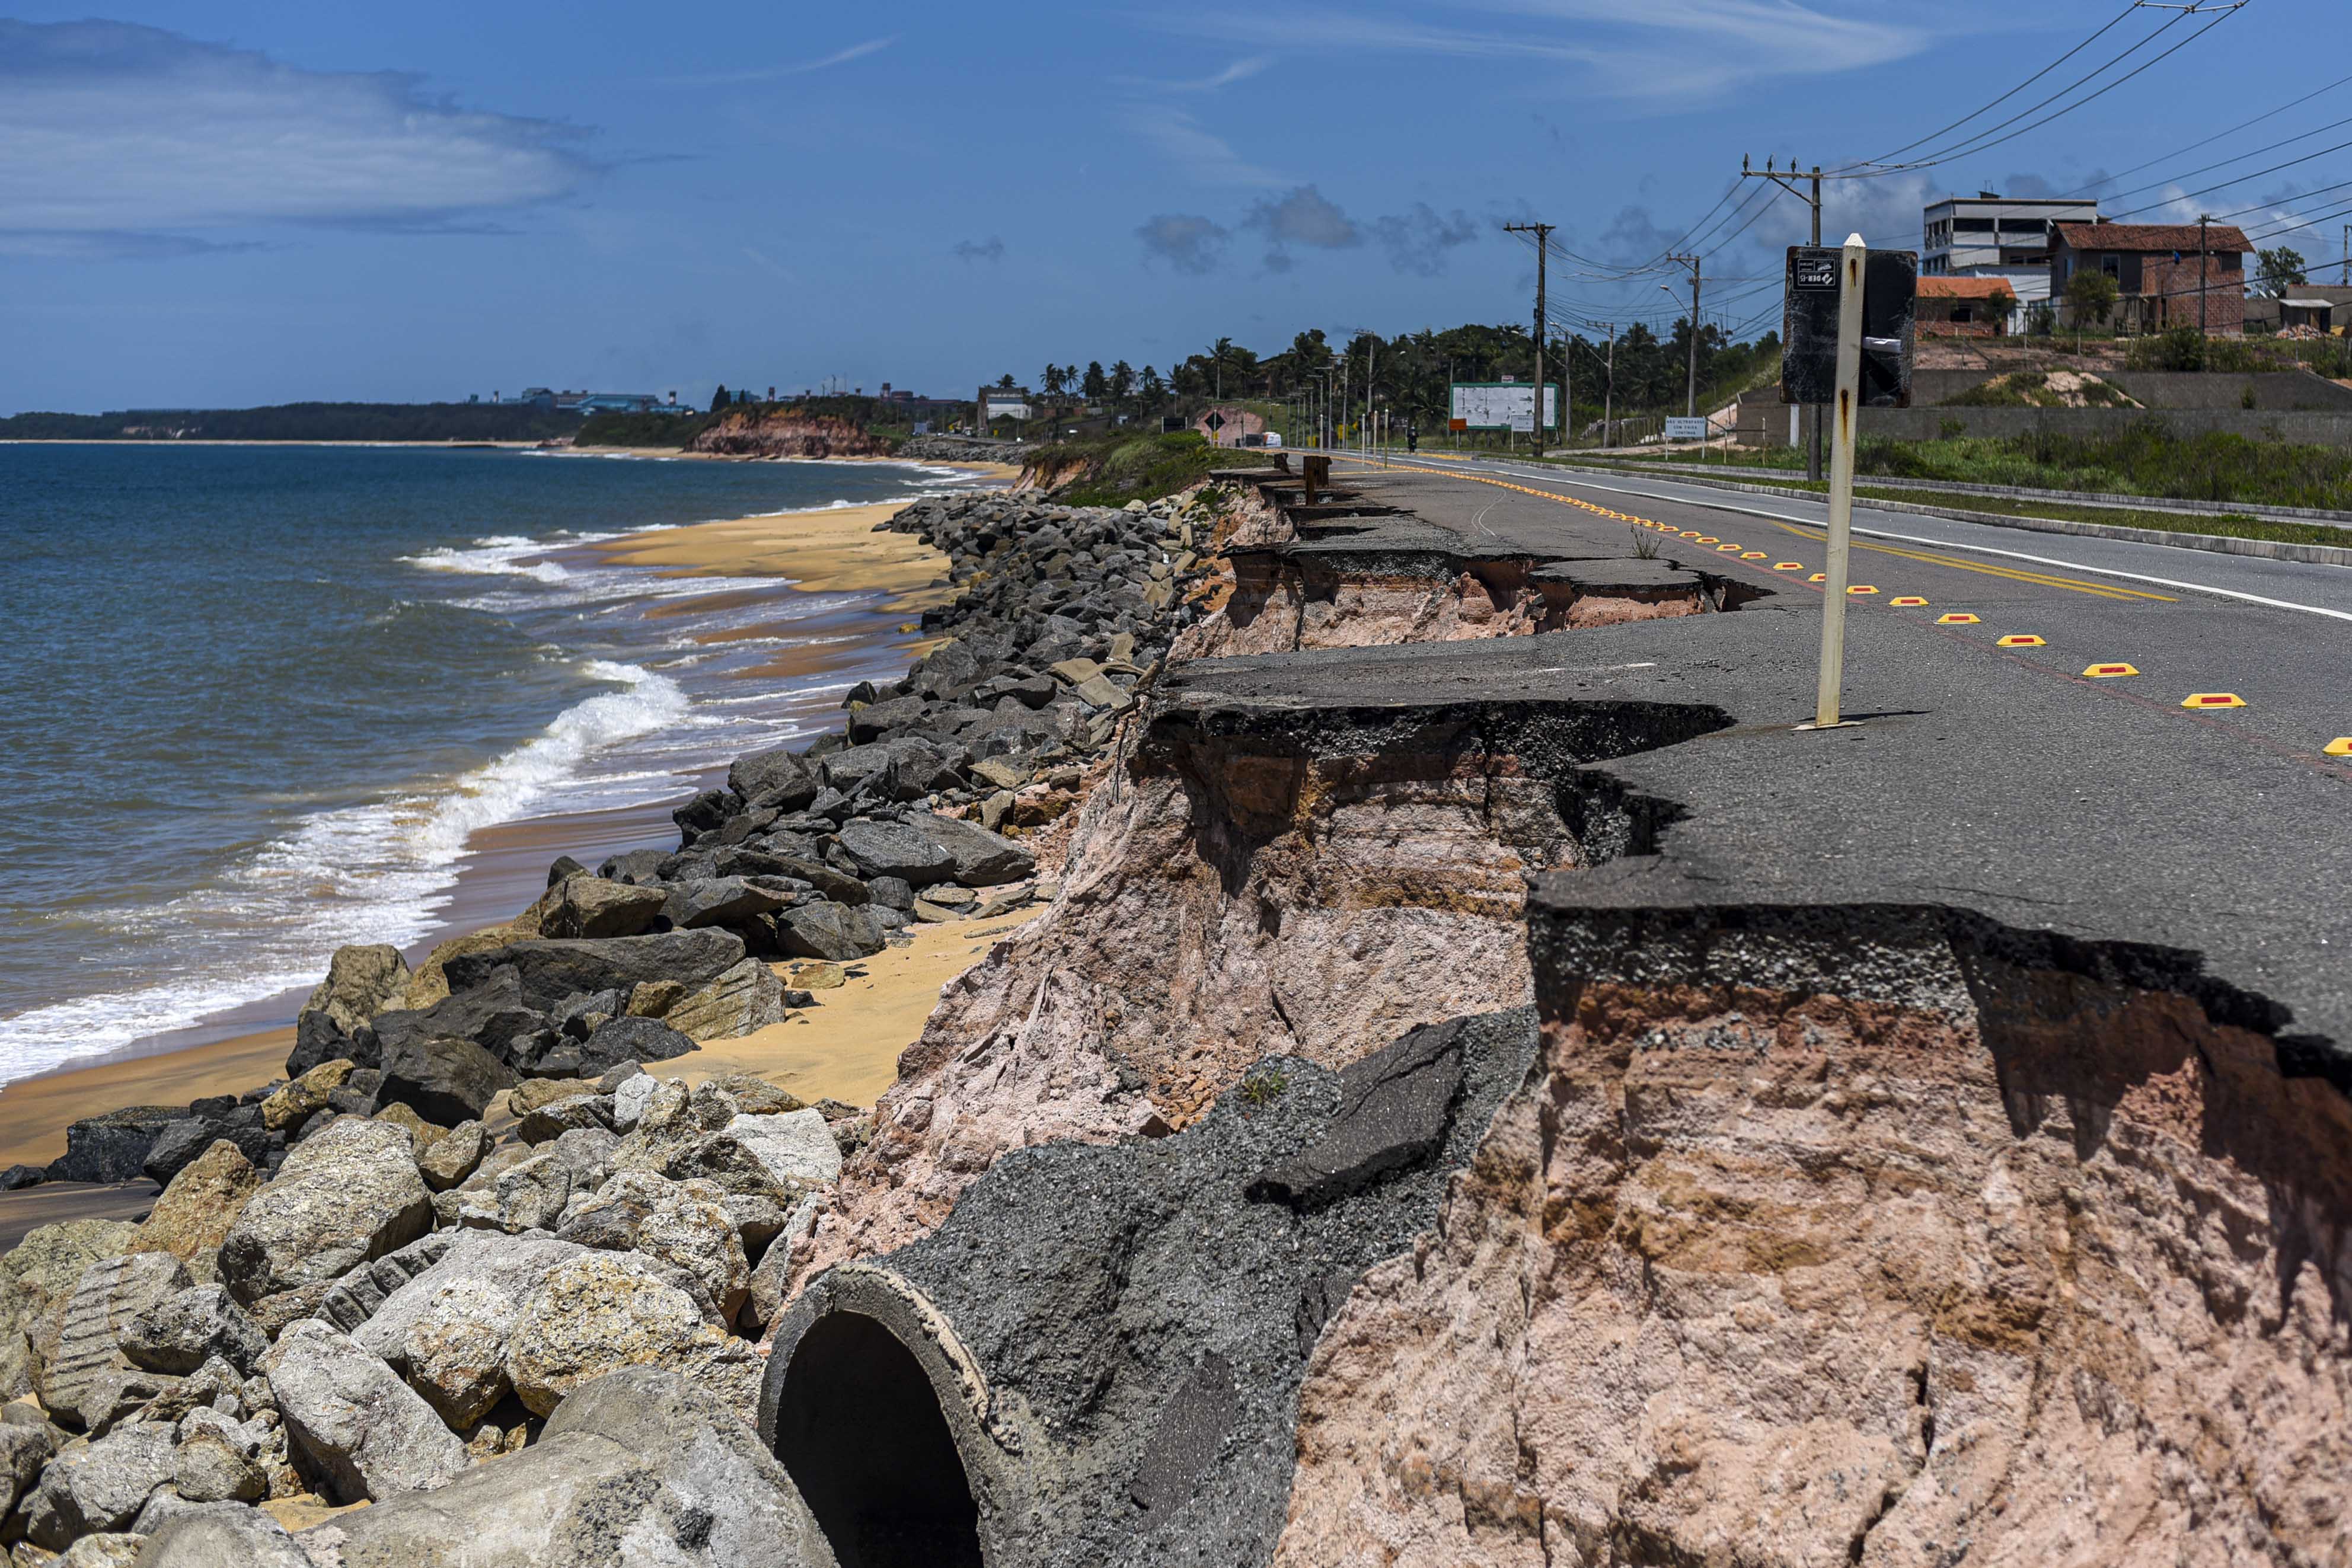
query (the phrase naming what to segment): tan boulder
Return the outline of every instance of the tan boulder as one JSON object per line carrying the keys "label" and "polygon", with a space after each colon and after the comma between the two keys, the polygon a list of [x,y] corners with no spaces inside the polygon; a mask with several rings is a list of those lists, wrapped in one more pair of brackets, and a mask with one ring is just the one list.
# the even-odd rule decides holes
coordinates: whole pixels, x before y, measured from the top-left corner
{"label": "tan boulder", "polygon": [[268,1096],[262,1103],[263,1124],[269,1130],[281,1131],[295,1127],[326,1106],[330,1094],[346,1082],[357,1067],[352,1060],[337,1058],[312,1068]]}
{"label": "tan boulder", "polygon": [[446,1137],[450,1130],[427,1121],[408,1104],[395,1102],[380,1109],[372,1119],[400,1126],[410,1134],[414,1148],[420,1155]]}
{"label": "tan boulder", "polygon": [[593,1081],[570,1078],[527,1079],[509,1092],[508,1104],[511,1113],[519,1118],[559,1101],[597,1093],[597,1084]]}
{"label": "tan boulder", "polygon": [[123,1250],[131,1252],[166,1252],[182,1260],[197,1283],[213,1283],[218,1279],[217,1252],[249,1198],[266,1184],[266,1176],[251,1164],[234,1143],[216,1139],[204,1154],[181,1170],[157,1200],[146,1221],[138,1227]]}
{"label": "tan boulder", "polygon": [[423,1009],[446,998],[450,992],[445,970],[446,962],[467,954],[487,950],[537,935],[537,923],[534,918],[526,931],[520,922],[502,924],[452,939],[436,947],[424,964],[417,967],[387,1007],[404,1009]]}

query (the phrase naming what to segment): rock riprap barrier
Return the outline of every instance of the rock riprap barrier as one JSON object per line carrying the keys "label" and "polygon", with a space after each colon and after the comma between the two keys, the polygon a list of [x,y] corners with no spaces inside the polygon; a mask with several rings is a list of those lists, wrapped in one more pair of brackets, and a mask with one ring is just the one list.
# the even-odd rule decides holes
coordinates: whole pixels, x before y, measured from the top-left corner
{"label": "rock riprap barrier", "polygon": [[[803,747],[751,754],[676,810],[679,847],[551,866],[546,893],[513,920],[446,943],[414,968],[392,947],[343,948],[301,1010],[285,1079],[184,1106],[134,1106],[74,1124],[60,1161],[11,1180],[157,1181],[163,1190],[145,1220],[39,1227],[0,1262],[0,1468],[7,1490],[0,1533],[22,1563],[316,1564],[833,1563],[834,1557],[786,1472],[752,1433],[767,1333],[789,1300],[785,1264],[869,1127],[864,1113],[737,1073],[689,1087],[660,1065],[820,1005],[778,970],[869,957],[918,925],[989,918],[1038,897],[1081,792],[1193,610],[1195,507],[1078,508],[984,494],[918,504],[892,521],[946,555],[958,598],[923,619],[936,640],[901,682],[851,693],[844,729]],[[372,1505],[313,1523],[321,1506]]]}

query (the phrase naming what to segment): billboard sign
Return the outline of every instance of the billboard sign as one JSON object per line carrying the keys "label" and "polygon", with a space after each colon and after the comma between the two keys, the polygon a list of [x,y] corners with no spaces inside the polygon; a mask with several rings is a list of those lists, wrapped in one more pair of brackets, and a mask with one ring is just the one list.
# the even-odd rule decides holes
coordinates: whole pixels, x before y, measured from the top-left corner
{"label": "billboard sign", "polygon": [[1666,440],[1673,441],[1705,440],[1708,434],[1708,419],[1704,416],[1668,416],[1664,421],[1664,434]]}
{"label": "billboard sign", "polygon": [[[1472,430],[1507,430],[1524,434],[1533,433],[1534,384],[1530,382],[1455,382],[1451,385],[1450,420],[1460,423],[1454,427]],[[1548,382],[1544,388],[1545,428],[1559,428],[1558,388]]]}
{"label": "billboard sign", "polygon": [[992,422],[997,419],[1008,418],[1024,422],[1033,417],[1029,404],[1024,401],[992,397],[986,400],[983,406],[983,420]]}
{"label": "billboard sign", "polygon": [[[1828,404],[1835,401],[1841,250],[1835,247],[1790,246],[1784,309],[1782,392],[1787,402]],[[1917,252],[1872,248],[1864,258],[1860,398],[1863,406],[1908,407],[1915,340]]]}

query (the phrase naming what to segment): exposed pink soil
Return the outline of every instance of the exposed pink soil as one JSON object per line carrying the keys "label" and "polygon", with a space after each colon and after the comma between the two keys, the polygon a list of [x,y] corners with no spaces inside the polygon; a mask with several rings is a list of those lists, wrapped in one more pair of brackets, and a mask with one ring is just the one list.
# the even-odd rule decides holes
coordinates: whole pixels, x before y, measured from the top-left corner
{"label": "exposed pink soil", "polygon": [[2185,997],[2116,991],[2058,974],[1994,975],[1994,1003],[1966,1016],[1720,988],[1669,993],[1594,985],[1554,1001],[1538,1081],[1511,1102],[1420,1249],[1373,1270],[1324,1335],[1302,1395],[1298,1467],[1280,1563],[1339,1564],[2346,1563],[2352,1556],[2352,1362],[2346,1322],[2352,1115],[2326,1083],[2280,1077],[2267,1040],[2212,1023]]}

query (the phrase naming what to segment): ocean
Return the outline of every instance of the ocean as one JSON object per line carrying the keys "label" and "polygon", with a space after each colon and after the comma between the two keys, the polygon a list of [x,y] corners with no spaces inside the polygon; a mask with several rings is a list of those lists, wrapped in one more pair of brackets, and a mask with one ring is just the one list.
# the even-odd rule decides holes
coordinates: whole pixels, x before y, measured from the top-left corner
{"label": "ocean", "polygon": [[476,834],[526,820],[604,811],[650,842],[665,808],[734,755],[814,733],[855,681],[904,671],[875,595],[797,591],[777,578],[679,578],[602,562],[587,545],[647,528],[905,498],[969,481],[910,465],[706,462],[481,450],[83,444],[0,446],[0,574],[11,622],[0,667],[0,1084],[65,1065],[284,1020],[342,943],[415,946],[443,931]]}

